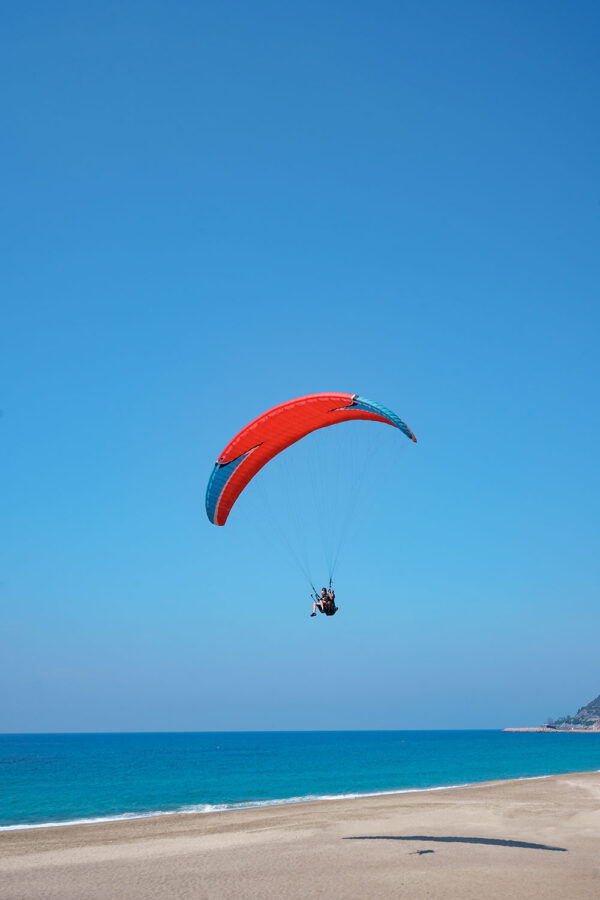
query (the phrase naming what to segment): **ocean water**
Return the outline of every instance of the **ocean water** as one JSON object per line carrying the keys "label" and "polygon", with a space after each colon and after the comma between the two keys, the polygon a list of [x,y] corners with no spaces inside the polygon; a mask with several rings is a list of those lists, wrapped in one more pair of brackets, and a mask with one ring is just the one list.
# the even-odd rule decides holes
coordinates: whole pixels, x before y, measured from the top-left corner
{"label": "ocean water", "polygon": [[11,828],[179,812],[202,812],[315,799],[434,788],[498,779],[541,776],[574,771],[600,770],[600,734],[517,734],[494,731],[365,731],[357,732],[307,732],[0,735],[0,828]]}

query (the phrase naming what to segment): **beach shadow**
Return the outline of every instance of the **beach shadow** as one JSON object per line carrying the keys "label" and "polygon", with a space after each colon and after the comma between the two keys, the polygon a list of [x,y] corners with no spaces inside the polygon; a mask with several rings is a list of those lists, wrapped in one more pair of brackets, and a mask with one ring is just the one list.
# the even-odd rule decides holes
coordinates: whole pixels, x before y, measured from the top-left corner
{"label": "beach shadow", "polygon": [[[542,844],[514,840],[455,836],[430,836],[422,835],[400,836],[383,835],[379,836],[353,836],[342,838],[346,840],[376,840],[432,842],[447,843],[459,843],[476,844],[528,849],[562,852],[568,852],[566,848],[558,847]],[[420,851],[421,853],[434,851]]]}

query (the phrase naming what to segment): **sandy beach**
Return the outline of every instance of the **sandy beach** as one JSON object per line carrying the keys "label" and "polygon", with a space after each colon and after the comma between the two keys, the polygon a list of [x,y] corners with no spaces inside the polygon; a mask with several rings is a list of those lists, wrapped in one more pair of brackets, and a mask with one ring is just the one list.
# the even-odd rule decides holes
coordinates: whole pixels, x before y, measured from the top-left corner
{"label": "sandy beach", "polygon": [[181,815],[0,833],[0,898],[58,900],[179,898],[384,898],[543,898],[598,898],[600,881],[600,773],[583,773],[528,780],[496,782],[467,787],[200,815]]}

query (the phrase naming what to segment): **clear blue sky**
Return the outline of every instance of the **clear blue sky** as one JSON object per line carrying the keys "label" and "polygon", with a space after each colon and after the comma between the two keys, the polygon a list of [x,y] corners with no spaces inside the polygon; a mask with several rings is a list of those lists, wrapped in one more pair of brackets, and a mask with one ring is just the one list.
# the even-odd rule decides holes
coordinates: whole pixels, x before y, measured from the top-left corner
{"label": "clear blue sky", "polygon": [[[0,727],[3,731],[483,727],[533,723],[575,709],[600,691],[598,585],[600,118],[599,8],[594,2],[290,2],[120,2],[4,4],[0,34],[0,71],[3,95],[1,241],[1,530]],[[234,431],[262,410],[289,397],[321,390],[353,391],[387,404],[409,423],[420,443],[404,442],[386,500],[338,577],[343,611],[331,621],[309,619],[305,587],[294,568],[262,548],[247,519],[218,530],[204,517],[204,488],[214,460]],[[369,601],[375,587],[381,598],[377,614]],[[275,613],[268,599],[289,596]]]}

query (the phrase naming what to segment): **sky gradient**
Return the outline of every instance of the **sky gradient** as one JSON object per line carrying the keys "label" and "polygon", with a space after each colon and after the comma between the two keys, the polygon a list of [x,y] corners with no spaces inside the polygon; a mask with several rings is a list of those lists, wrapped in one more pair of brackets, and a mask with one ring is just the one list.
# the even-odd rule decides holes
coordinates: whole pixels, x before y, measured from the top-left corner
{"label": "sky gradient", "polygon": [[[600,692],[598,506],[599,491],[600,73],[597,44],[600,11],[595,3],[517,2],[137,3],[4,5],[0,63],[4,115],[1,294],[0,731],[46,731],[504,727],[572,712]],[[205,519],[203,490],[217,455],[243,423],[289,397],[325,390],[356,392],[389,406],[411,426],[420,443],[402,445],[374,516],[366,518],[338,576],[340,615],[311,621],[305,584],[288,561],[263,545],[247,509],[220,530]]]}

